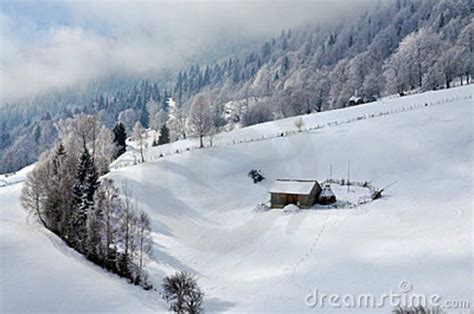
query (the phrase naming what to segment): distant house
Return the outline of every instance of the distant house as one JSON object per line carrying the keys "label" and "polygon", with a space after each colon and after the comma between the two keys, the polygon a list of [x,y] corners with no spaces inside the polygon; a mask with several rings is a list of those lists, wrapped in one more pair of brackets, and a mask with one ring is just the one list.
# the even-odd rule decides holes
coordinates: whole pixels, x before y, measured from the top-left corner
{"label": "distant house", "polygon": [[282,208],[289,204],[294,204],[304,209],[312,207],[318,200],[321,190],[320,184],[315,180],[280,179],[277,179],[269,191],[271,195],[271,208]]}
{"label": "distant house", "polygon": [[362,104],[364,103],[364,99],[362,97],[356,96],[351,96],[348,101],[348,105],[351,106]]}

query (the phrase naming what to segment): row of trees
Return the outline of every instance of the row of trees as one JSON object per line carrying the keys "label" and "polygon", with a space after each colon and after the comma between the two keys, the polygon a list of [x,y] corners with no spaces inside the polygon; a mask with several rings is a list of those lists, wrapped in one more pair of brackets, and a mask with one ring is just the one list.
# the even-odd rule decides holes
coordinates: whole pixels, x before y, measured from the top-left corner
{"label": "row of trees", "polygon": [[108,165],[120,148],[113,143],[112,131],[98,125],[96,118],[92,116],[80,115],[80,116],[59,122],[61,141],[54,149],[43,154],[36,166],[28,175],[22,190],[21,197],[22,206],[31,213],[36,215],[43,225],[63,239],[67,244],[97,264],[122,276],[129,278],[132,282],[148,287],[145,265],[151,250],[150,220],[146,214],[138,209],[131,199],[131,191],[127,186],[123,186],[121,195],[111,179],[99,177],[108,171]]}
{"label": "row of trees", "polygon": [[417,88],[422,88],[425,90],[433,90],[441,87],[445,87],[449,88],[454,78],[459,78],[462,85],[464,77],[467,84],[469,82],[471,73],[474,73],[474,63],[472,60],[474,49],[474,23],[469,23],[461,32],[453,46],[450,42],[443,41],[440,34],[424,29],[409,35],[403,39],[396,51],[385,64],[384,68],[385,70],[384,74],[387,82],[387,88],[391,91],[403,95],[406,91]]}

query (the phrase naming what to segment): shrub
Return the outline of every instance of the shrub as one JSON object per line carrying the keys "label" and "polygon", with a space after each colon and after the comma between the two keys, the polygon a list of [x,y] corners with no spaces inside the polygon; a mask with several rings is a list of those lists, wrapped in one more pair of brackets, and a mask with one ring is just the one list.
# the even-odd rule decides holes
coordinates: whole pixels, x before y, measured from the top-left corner
{"label": "shrub", "polygon": [[202,308],[203,294],[197,284],[197,281],[193,275],[185,272],[180,272],[164,278],[162,286],[163,298],[169,303],[170,309],[176,313],[202,313]]}

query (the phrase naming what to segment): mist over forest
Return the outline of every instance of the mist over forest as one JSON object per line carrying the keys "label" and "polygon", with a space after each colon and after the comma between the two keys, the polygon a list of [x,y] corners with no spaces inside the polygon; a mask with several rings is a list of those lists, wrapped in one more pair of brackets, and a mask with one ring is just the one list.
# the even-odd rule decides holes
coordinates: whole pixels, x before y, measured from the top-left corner
{"label": "mist over forest", "polygon": [[[300,114],[330,110],[352,105],[351,96],[361,102],[372,101],[387,95],[448,88],[454,79],[467,84],[472,72],[473,31],[472,2],[465,0],[397,0],[399,1],[303,2],[240,2],[218,4],[179,2],[175,4],[146,2],[142,5],[105,3],[46,2],[42,10],[50,16],[49,24],[35,20],[38,8],[5,3],[1,5],[2,22],[0,148],[1,172],[14,171],[36,160],[41,153],[53,145],[58,135],[57,122],[79,114],[96,115],[101,124],[111,130],[119,120],[130,131],[138,120],[146,128],[159,129],[166,123],[172,141],[194,135],[185,122],[196,95],[203,95],[212,107],[213,133]],[[171,113],[168,104],[169,97],[177,103]]]}

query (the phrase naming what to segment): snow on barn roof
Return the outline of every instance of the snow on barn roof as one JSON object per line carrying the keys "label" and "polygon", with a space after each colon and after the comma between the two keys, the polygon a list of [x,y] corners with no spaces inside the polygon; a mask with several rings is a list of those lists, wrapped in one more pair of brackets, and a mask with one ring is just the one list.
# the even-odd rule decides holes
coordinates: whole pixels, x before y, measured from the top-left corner
{"label": "snow on barn roof", "polygon": [[310,194],[316,182],[318,181],[314,180],[301,180],[281,179],[277,179],[274,183],[269,190],[270,193],[280,193],[289,194],[306,195]]}

